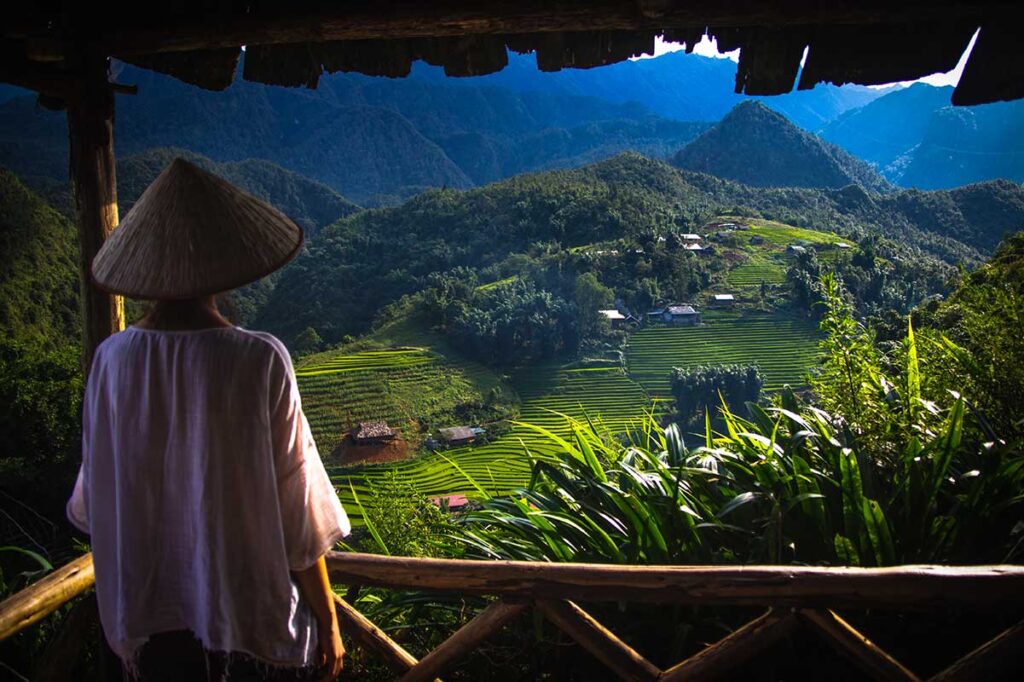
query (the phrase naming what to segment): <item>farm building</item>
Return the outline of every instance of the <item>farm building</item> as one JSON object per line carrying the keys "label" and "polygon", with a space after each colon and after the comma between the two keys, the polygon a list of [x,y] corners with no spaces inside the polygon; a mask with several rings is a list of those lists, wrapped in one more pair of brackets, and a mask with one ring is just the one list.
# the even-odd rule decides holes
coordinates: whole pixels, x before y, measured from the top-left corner
{"label": "farm building", "polygon": [[760,235],[754,235],[750,237],[749,243],[752,245],[761,245],[765,242],[764,238]]}
{"label": "farm building", "polygon": [[616,309],[609,309],[607,310],[599,310],[598,312],[606,318],[610,322],[612,329],[618,329],[623,327],[626,321],[626,316]]}
{"label": "farm building", "polygon": [[464,445],[474,442],[478,435],[475,430],[467,426],[458,426],[454,427],[448,427],[439,429],[439,433],[442,441],[447,445],[451,446]]}
{"label": "farm building", "polygon": [[847,243],[843,242],[839,242],[835,244],[835,248],[842,250],[850,249],[851,245]]}
{"label": "farm building", "polygon": [[786,250],[788,254],[796,255],[801,254],[806,252],[806,247],[799,245],[789,245]]}
{"label": "farm building", "polygon": [[687,243],[684,247],[685,250],[693,252],[698,253],[698,254],[705,251],[704,247],[697,243]]}
{"label": "farm building", "polygon": [[368,422],[360,422],[357,428],[351,432],[353,440],[357,445],[371,445],[388,443],[396,438],[396,432],[384,421],[370,421]]}
{"label": "farm building", "polygon": [[731,294],[713,294],[713,300],[716,305],[725,306],[733,305],[736,301],[735,295]]}
{"label": "farm building", "polygon": [[690,305],[675,305],[666,307],[662,314],[662,319],[671,324],[697,326],[700,322],[700,314]]}
{"label": "farm building", "polygon": [[700,241],[702,237],[698,234],[692,233],[682,233],[678,236],[685,241],[692,242]]}
{"label": "farm building", "polygon": [[454,494],[450,495],[428,498],[431,503],[443,509],[447,508],[450,511],[456,511],[465,507],[468,503],[468,498],[463,494]]}

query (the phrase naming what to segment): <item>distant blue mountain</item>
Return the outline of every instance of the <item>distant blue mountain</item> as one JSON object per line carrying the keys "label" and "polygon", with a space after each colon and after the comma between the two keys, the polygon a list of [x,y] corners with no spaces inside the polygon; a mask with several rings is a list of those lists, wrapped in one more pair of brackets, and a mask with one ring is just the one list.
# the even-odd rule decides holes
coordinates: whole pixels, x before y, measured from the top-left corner
{"label": "distant blue mountain", "polygon": [[566,69],[553,73],[538,72],[533,55],[509,54],[509,65],[501,71],[486,76],[456,79],[446,78],[441,68],[418,63],[413,66],[412,80],[471,85],[487,84],[521,92],[540,92],[592,97],[615,103],[636,102],[656,115],[683,121],[717,121],[743,100],[758,99],[806,130],[815,131],[848,110],[862,106],[885,94],[884,90],[848,85],[844,86],[820,85],[811,90],[794,92],[772,97],[754,98],[734,93],[737,64],[729,59],[706,57],[675,51],[656,58],[635,60],[592,69]]}
{"label": "distant blue mountain", "polygon": [[952,87],[935,87],[919,83],[879,98],[864,107],[847,112],[821,130],[821,136],[876,166],[888,180],[900,186],[924,189],[943,189],[998,178],[1024,182],[1024,102],[1018,101],[970,107],[952,107],[950,101]]}

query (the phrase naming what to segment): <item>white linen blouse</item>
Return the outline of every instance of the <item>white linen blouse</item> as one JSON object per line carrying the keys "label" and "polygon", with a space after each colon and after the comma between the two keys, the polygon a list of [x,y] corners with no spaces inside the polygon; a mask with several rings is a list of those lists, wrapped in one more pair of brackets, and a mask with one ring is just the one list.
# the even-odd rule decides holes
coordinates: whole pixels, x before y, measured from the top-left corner
{"label": "white linen blouse", "polygon": [[83,409],[83,462],[66,512],[72,524],[91,536],[101,623],[111,648],[131,667],[140,646],[154,633],[188,628],[209,651],[243,652],[275,665],[298,666],[316,663],[317,637],[314,615],[302,599],[290,572],[308,568],[350,530],[349,522],[326,473],[302,409],[291,360],[284,345],[270,334],[231,327],[176,331],[129,328],[105,340],[97,349],[86,387]]}

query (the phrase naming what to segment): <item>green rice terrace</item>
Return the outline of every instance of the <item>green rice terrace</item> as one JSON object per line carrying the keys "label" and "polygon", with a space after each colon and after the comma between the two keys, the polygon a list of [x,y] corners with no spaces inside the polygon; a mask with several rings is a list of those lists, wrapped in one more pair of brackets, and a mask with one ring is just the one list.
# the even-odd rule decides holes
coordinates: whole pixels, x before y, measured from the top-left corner
{"label": "green rice terrace", "polygon": [[345,434],[360,421],[384,420],[397,427],[414,443],[423,425],[429,428],[436,420],[446,421],[452,409],[462,403],[480,398],[480,387],[494,382],[492,373],[477,363],[466,361],[454,362],[429,349],[416,346],[349,353],[338,351],[319,354],[306,359],[295,370],[306,414],[315,438],[325,456],[329,454]]}
{"label": "green rice terrace", "polygon": [[[832,260],[839,258],[840,249],[835,246],[844,242],[843,238],[833,233],[801,228],[774,221],[759,219],[733,218],[725,216],[716,219],[715,223],[732,220],[749,228],[734,232],[732,242],[749,259],[729,269],[725,281],[729,286],[739,288],[758,287],[763,282],[768,285],[780,285],[785,283],[786,271],[789,266],[786,248],[790,246],[815,246],[821,259]],[[753,244],[751,240],[759,237],[761,243]]]}
{"label": "green rice terrace", "polygon": [[[420,494],[430,497],[461,493],[473,493],[477,484],[489,493],[506,491],[528,484],[530,465],[525,451],[541,456],[552,452],[550,441],[535,430],[515,424],[510,432],[485,445],[467,446],[426,454],[418,458],[386,465],[328,466],[329,472],[347,509],[359,514],[352,488],[365,504],[372,482],[382,480],[391,470],[413,484]],[[548,366],[531,368],[512,380],[522,399],[521,420],[564,437],[570,437],[563,415],[588,417],[615,432],[626,432],[632,423],[638,423],[650,401],[640,386],[627,378],[619,367],[568,369]]]}
{"label": "green rice terrace", "polygon": [[770,285],[785,283],[785,263],[768,260],[752,260],[735,267],[729,271],[726,280],[729,285],[736,287],[758,287],[763,282]]}
{"label": "green rice terrace", "polygon": [[[306,411],[329,471],[345,504],[359,520],[355,496],[365,505],[370,498],[370,487],[394,471],[426,497],[475,492],[478,485],[491,494],[527,485],[531,468],[526,452],[542,457],[552,450],[551,441],[536,426],[564,438],[570,437],[564,415],[591,419],[615,433],[625,433],[640,422],[645,411],[670,398],[669,373],[673,367],[721,363],[758,363],[766,377],[766,390],[776,390],[785,384],[801,387],[818,358],[818,332],[812,322],[781,314],[707,311],[701,327],[650,326],[631,334],[626,353],[629,375],[619,365],[581,368],[552,364],[523,368],[508,382],[522,400],[517,420],[536,428],[513,423],[510,430],[489,443],[425,453],[399,462],[342,466],[328,457],[335,443],[360,420],[383,419],[399,429],[407,439],[418,445],[431,429],[456,424],[453,408],[461,402],[480,398],[483,387],[504,385],[499,377],[478,363],[459,359],[447,348],[403,347],[352,352],[334,351],[306,358],[296,371]],[[391,329],[391,335],[404,340],[412,338],[412,325],[403,323]]]}
{"label": "green rice terrace", "polygon": [[817,344],[820,337],[815,323],[779,314],[744,314],[737,312],[710,312],[703,315],[703,324],[698,327],[649,326],[633,334],[628,343],[626,357],[631,377],[642,384],[651,395],[666,398],[672,396],[669,375],[672,368],[720,364],[757,364],[765,377],[764,391],[775,391],[788,384],[794,387],[806,386],[806,375],[817,363],[819,355]]}

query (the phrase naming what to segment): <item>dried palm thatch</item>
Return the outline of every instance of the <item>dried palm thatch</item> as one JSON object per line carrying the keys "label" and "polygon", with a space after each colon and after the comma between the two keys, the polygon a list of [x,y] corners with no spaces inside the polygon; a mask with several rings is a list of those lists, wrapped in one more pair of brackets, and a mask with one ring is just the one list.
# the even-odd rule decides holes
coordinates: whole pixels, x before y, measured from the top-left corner
{"label": "dried palm thatch", "polygon": [[186,299],[223,292],[254,281],[280,268],[297,254],[303,241],[303,232],[292,220],[268,204],[244,192],[228,182],[179,158],[173,161],[146,190],[113,234],[105,242],[92,263],[92,278],[98,286],[109,292],[142,299]]}

